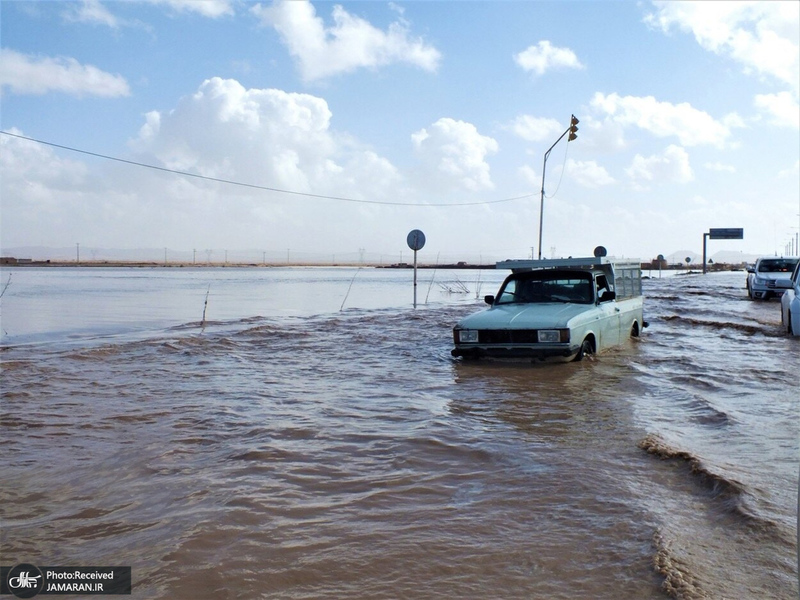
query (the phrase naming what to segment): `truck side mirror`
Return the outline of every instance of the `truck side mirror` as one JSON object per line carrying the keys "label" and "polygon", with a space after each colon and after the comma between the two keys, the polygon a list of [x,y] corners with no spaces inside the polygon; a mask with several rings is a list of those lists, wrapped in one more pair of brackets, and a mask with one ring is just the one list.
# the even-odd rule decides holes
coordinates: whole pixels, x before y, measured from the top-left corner
{"label": "truck side mirror", "polygon": [[495,298],[494,295],[486,295],[484,298],[484,302],[489,305],[493,305],[494,303]]}

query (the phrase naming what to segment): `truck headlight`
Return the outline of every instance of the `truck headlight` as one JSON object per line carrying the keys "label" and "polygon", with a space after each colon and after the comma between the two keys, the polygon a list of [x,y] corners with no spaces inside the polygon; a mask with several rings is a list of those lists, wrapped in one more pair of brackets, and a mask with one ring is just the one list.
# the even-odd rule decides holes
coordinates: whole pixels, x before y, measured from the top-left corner
{"label": "truck headlight", "polygon": [[549,343],[570,342],[570,334],[569,329],[556,329],[552,330],[537,330],[537,341],[543,343]]}
{"label": "truck headlight", "polygon": [[560,338],[560,334],[558,330],[538,330],[537,334],[537,338],[539,342],[555,343],[559,342]]}
{"label": "truck headlight", "polygon": [[459,342],[462,343],[478,343],[478,330],[459,330],[458,334]]}

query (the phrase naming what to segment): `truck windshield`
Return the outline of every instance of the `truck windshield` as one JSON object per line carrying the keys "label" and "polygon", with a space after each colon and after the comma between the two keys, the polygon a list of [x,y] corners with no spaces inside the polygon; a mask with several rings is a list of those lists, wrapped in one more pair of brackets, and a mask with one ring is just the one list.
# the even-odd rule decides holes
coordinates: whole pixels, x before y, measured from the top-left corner
{"label": "truck windshield", "polygon": [[530,273],[521,273],[513,275],[506,280],[499,293],[495,304],[544,303],[551,303],[556,302],[590,304],[594,301],[594,285],[592,275],[588,273],[572,273],[552,270],[554,271],[538,271]]}

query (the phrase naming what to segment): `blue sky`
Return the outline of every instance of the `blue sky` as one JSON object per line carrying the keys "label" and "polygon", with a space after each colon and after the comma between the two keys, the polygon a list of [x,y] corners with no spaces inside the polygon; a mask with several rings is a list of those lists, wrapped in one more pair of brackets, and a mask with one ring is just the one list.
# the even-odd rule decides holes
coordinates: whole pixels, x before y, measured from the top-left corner
{"label": "blue sky", "polygon": [[[744,227],[743,241],[710,241],[709,253],[725,250],[758,254],[783,253],[800,226],[800,2],[784,2],[264,2],[172,0],[129,2],[0,2],[2,123],[0,166],[0,233],[4,249],[32,246],[106,248],[228,249],[233,252],[365,253],[400,257],[409,230],[421,228],[427,236],[425,260],[523,257],[537,252],[543,155],[568,126],[571,113],[580,119],[577,141],[557,143],[546,166],[543,256],[587,255],[600,243],[615,255],[647,259],[681,250],[701,251],[703,233],[714,227]],[[244,187],[137,167],[26,140],[22,137],[159,167],[292,193]]]}

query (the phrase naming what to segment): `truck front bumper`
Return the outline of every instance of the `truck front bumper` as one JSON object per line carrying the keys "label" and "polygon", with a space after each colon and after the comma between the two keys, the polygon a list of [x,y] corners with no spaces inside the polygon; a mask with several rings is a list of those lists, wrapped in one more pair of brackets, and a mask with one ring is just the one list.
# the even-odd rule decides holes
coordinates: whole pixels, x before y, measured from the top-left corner
{"label": "truck front bumper", "polygon": [[452,356],[470,359],[487,358],[527,358],[544,360],[550,358],[569,358],[575,356],[579,350],[579,346],[563,345],[543,346],[542,344],[518,346],[459,344],[451,352]]}

